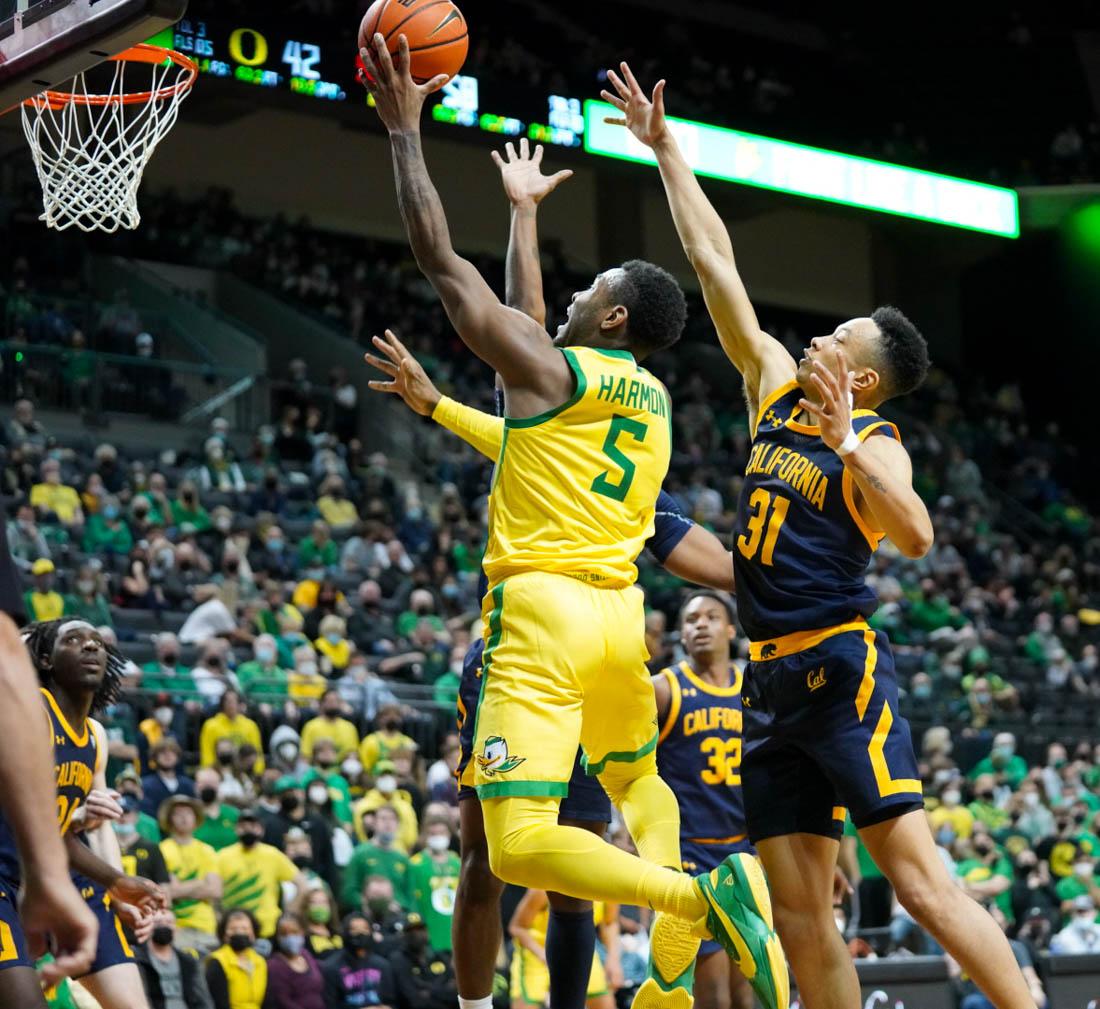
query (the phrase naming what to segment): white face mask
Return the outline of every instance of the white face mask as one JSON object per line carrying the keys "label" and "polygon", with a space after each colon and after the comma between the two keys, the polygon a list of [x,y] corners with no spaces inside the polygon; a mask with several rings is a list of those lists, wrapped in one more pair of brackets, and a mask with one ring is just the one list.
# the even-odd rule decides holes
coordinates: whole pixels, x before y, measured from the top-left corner
{"label": "white face mask", "polygon": [[956,790],[949,790],[943,793],[943,800],[946,805],[953,806],[959,803],[961,796],[960,792]]}
{"label": "white face mask", "polygon": [[1029,808],[1034,808],[1038,806],[1040,798],[1038,792],[1027,792],[1029,793],[1024,793],[1023,798],[1024,805]]}
{"label": "white face mask", "polygon": [[384,794],[392,793],[396,789],[397,783],[395,776],[391,774],[385,774],[378,778],[376,782],[377,789]]}
{"label": "white face mask", "polygon": [[1074,863],[1074,872],[1078,877],[1088,878],[1092,876],[1093,872],[1093,867],[1091,862],[1085,861]]}
{"label": "white face mask", "polygon": [[341,766],[342,773],[350,780],[357,779],[361,773],[363,768],[361,762],[356,759],[350,758],[345,760]]}
{"label": "white face mask", "polygon": [[427,847],[433,852],[439,853],[448,850],[450,846],[450,838],[444,835],[432,835],[427,838]]}
{"label": "white face mask", "polygon": [[167,727],[171,725],[173,718],[174,712],[171,707],[158,707],[154,713],[156,721],[163,727]]}
{"label": "white face mask", "polygon": [[309,801],[315,805],[319,806],[325,804],[328,800],[328,792],[327,788],[313,788],[311,787],[308,792]]}

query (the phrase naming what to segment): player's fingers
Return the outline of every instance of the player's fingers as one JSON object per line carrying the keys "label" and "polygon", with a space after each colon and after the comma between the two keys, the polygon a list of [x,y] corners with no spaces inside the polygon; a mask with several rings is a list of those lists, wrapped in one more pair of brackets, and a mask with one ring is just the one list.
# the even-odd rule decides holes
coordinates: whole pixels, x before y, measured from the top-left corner
{"label": "player's fingers", "polygon": [[606,101],[613,105],[621,111],[626,111],[627,107],[627,102],[617,96],[612,94],[606,90],[601,90],[601,95],[604,99]]}
{"label": "player's fingers", "polygon": [[666,81],[662,79],[657,84],[654,89],[652,99],[652,103],[656,112],[663,115],[664,113],[664,93]]}
{"label": "player's fingers", "polygon": [[544,149],[542,144],[537,144],[535,149],[532,162],[536,167],[540,166],[544,155]]}
{"label": "player's fingers", "polygon": [[391,345],[397,352],[401,358],[411,357],[407,349],[394,332],[390,329],[386,329],[385,334]]}
{"label": "player's fingers", "polygon": [[441,74],[434,77],[419,88],[424,95],[430,95],[440,90],[450,80],[450,76],[445,74]]}
{"label": "player's fingers", "polygon": [[490,155],[494,162],[499,168],[503,169],[506,166],[504,161],[496,150],[491,150]]}
{"label": "player's fingers", "polygon": [[835,375],[820,361],[815,359],[813,362],[814,372],[813,377],[820,379],[825,386],[832,392],[834,396],[838,394],[839,389]]}
{"label": "player's fingers", "polygon": [[624,60],[620,65],[623,74],[632,94],[643,94],[642,90],[637,80],[633,74],[627,63]]}
{"label": "player's fingers", "polygon": [[574,173],[572,170],[564,170],[557,173],[549,179],[550,183],[551,189],[555,188],[563,182],[572,177]]}
{"label": "player's fingers", "polygon": [[509,163],[514,163],[517,159],[517,153],[513,144],[511,141],[506,143],[505,149]]}
{"label": "player's fingers", "polygon": [[367,363],[378,370],[388,375],[392,376],[396,375],[398,366],[395,364],[372,355],[366,355]]}
{"label": "player's fingers", "polygon": [[530,160],[530,148],[528,139],[525,137],[520,140],[520,155],[523,160]]}
{"label": "player's fingers", "polygon": [[626,119],[624,118],[604,117],[604,123],[611,125],[616,125],[626,127],[627,123]]}
{"label": "player's fingers", "polygon": [[389,359],[395,363],[399,363],[403,348],[398,348],[394,342],[396,339],[389,330],[386,330],[386,337],[380,337],[376,335],[372,337],[372,342],[374,346],[384,353]]}
{"label": "player's fingers", "polygon": [[398,390],[395,382],[385,382],[378,380],[372,380],[367,383],[369,389],[373,391],[377,391],[385,393],[396,393]]}
{"label": "player's fingers", "polygon": [[402,33],[398,38],[398,47],[394,65],[397,72],[403,74],[408,68],[410,64],[410,54],[408,41],[406,35]]}
{"label": "player's fingers", "polygon": [[374,37],[375,62],[381,74],[383,80],[390,81],[394,75],[394,67],[391,55],[386,45],[385,39],[381,33],[376,33]]}
{"label": "player's fingers", "polygon": [[360,52],[366,71],[366,77],[363,81],[364,85],[369,90],[373,92],[374,85],[377,83],[380,77],[378,66],[370,49],[363,47]]}
{"label": "player's fingers", "polygon": [[608,69],[607,74],[608,80],[610,81],[622,99],[627,100],[631,97],[631,92],[629,88],[614,70]]}
{"label": "player's fingers", "polygon": [[804,398],[799,400],[799,405],[802,409],[811,414],[818,417],[823,416],[823,410],[815,404],[814,404]]}

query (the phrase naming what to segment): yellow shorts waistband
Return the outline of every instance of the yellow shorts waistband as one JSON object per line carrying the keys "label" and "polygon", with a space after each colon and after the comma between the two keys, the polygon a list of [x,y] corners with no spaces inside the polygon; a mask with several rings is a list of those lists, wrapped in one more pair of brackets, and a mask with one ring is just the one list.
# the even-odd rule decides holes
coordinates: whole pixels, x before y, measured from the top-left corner
{"label": "yellow shorts waistband", "polygon": [[756,662],[781,658],[813,647],[825,640],[838,634],[854,631],[865,632],[870,628],[865,620],[859,619],[831,627],[808,631],[799,631],[780,637],[750,644],[750,660]]}

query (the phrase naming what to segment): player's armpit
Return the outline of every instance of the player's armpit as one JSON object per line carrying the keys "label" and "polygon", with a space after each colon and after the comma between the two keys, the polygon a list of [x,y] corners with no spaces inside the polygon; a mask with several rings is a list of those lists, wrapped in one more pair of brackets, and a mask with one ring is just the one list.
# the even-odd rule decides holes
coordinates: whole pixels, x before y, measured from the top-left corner
{"label": "player's armpit", "polygon": [[743,373],[745,396],[749,415],[750,431],[754,437],[762,409],[776,393],[796,382],[797,365],[790,353],[775,339],[766,334],[762,334],[768,343],[762,344],[752,366]]}
{"label": "player's armpit", "polygon": [[732,554],[713,533],[698,525],[694,525],[666,558],[664,566],[669,572],[686,581],[724,591],[734,592],[735,588]]}

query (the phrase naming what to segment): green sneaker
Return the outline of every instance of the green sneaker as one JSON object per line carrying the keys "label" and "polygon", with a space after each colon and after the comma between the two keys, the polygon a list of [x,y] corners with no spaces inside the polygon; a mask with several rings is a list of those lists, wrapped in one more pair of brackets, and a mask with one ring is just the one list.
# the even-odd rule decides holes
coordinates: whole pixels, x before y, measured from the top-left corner
{"label": "green sneaker", "polygon": [[790,996],[788,971],[780,940],[774,929],[768,887],[763,873],[756,859],[747,853],[736,853],[728,857],[712,872],[695,877],[695,882],[708,905],[705,923],[714,940],[719,942],[749,982],[765,1009],[788,1009]]}
{"label": "green sneaker", "polygon": [[650,937],[650,952],[647,977],[640,986],[633,999],[631,1009],[691,1009],[693,1002],[694,969],[701,940],[693,934],[691,923],[668,914],[658,913],[655,918]]}

